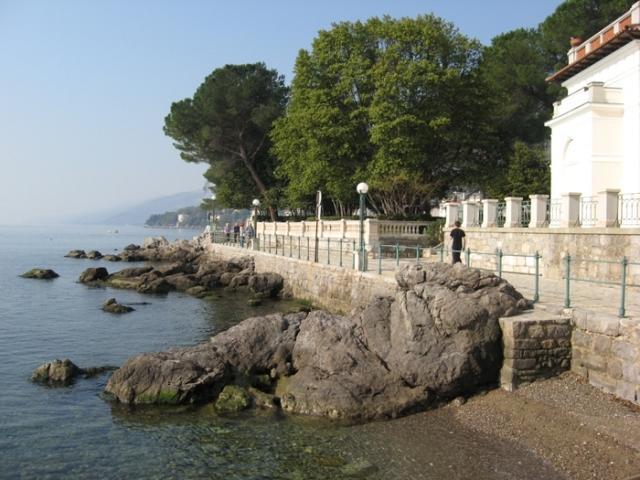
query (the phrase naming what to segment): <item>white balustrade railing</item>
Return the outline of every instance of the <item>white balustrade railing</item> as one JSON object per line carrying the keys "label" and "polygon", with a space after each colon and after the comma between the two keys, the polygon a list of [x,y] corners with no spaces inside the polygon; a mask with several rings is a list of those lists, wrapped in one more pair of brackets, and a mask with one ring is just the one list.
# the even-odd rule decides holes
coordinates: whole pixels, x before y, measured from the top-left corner
{"label": "white balustrade railing", "polygon": [[621,194],[619,197],[619,210],[618,208],[619,216],[619,223],[621,227],[631,227],[640,226],[640,193],[634,193],[632,194]]}
{"label": "white balustrade railing", "polygon": [[557,227],[561,224],[562,216],[562,201],[559,199],[551,199],[549,206],[549,226],[553,227]]}
{"label": "white balustrade railing", "polygon": [[579,219],[581,227],[592,227],[596,226],[598,218],[598,197],[581,197],[580,202],[580,208]]}

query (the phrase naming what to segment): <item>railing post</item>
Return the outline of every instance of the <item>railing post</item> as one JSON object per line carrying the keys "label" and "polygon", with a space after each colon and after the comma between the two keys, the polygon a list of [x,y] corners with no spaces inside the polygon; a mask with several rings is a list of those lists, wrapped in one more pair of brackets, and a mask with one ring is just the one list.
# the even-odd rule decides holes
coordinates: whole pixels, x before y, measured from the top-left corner
{"label": "railing post", "polygon": [[470,261],[471,253],[470,248],[467,248],[465,252],[465,262],[467,267],[469,268],[470,266]]}
{"label": "railing post", "polygon": [[482,199],[483,209],[483,221],[481,227],[485,228],[497,226],[497,213],[498,199]]}
{"label": "railing post", "polygon": [[474,227],[478,226],[478,205],[476,201],[467,201],[462,202],[463,215],[462,226],[463,228]]}
{"label": "railing post", "polygon": [[272,250],[271,243],[272,245],[271,238],[271,234],[269,234],[268,237],[269,241],[269,245],[268,250],[269,248],[269,253],[271,253],[271,248]]}
{"label": "railing post", "polygon": [[419,259],[420,247],[418,244],[416,247],[416,262],[417,266],[419,263]]}
{"label": "railing post", "polygon": [[355,245],[356,243],[354,239],[352,242],[352,267],[355,271],[355,249],[356,247]]}
{"label": "railing post", "polygon": [[[339,250],[340,248],[339,257],[339,266],[342,267],[343,265],[343,250],[342,245],[343,241],[341,237],[339,240]],[[343,219],[343,223],[344,225],[344,221]]]}
{"label": "railing post", "polygon": [[301,238],[300,236],[296,237],[299,239],[297,240],[298,246],[298,258],[300,261],[301,255]]}
{"label": "railing post", "polygon": [[440,247],[439,252],[440,263],[443,263],[444,261],[444,244]]}
{"label": "railing post", "polygon": [[517,228],[521,227],[521,219],[522,197],[505,197],[505,221],[504,228]]}
{"label": "railing post", "polygon": [[395,250],[395,254],[396,266],[399,266],[399,262],[400,256],[399,258],[400,249],[399,244],[400,243],[396,242]]}
{"label": "railing post", "polygon": [[502,250],[498,248],[496,251],[497,270],[499,279],[500,278],[502,278],[502,260],[503,254]]}
{"label": "railing post", "polygon": [[460,204],[456,202],[447,202],[445,205],[445,228],[449,228],[454,226],[454,223],[458,220],[458,216]]}
{"label": "railing post", "polygon": [[530,195],[531,207],[530,219],[529,228],[541,228],[547,226],[547,207],[549,200],[549,195],[542,195],[538,194],[536,195]]}
{"label": "railing post", "polygon": [[330,252],[331,254],[330,247],[330,238],[327,238],[327,265],[331,264],[330,263]]}
{"label": "railing post", "polygon": [[538,251],[536,251],[534,256],[535,262],[535,269],[534,292],[534,296],[533,300],[536,304],[539,300],[539,264],[540,256]]}
{"label": "railing post", "polygon": [[565,289],[564,308],[570,308],[571,304],[570,297],[570,286],[571,264],[571,256],[567,253],[565,260]]}
{"label": "railing post", "polygon": [[618,214],[619,196],[620,190],[614,189],[608,189],[598,193],[597,216],[596,226],[601,228],[616,227],[618,220]]}
{"label": "railing post", "polygon": [[626,312],[625,308],[626,286],[626,277],[628,261],[625,255],[621,261],[621,292],[620,305],[618,315],[621,319],[624,317]]}
{"label": "railing post", "polygon": [[378,246],[378,274],[381,274],[382,270],[382,259],[381,252],[382,248],[380,244]]}
{"label": "railing post", "polygon": [[307,253],[307,261],[311,260],[310,259],[310,238],[308,237],[306,237],[306,241],[307,245],[306,247]]}

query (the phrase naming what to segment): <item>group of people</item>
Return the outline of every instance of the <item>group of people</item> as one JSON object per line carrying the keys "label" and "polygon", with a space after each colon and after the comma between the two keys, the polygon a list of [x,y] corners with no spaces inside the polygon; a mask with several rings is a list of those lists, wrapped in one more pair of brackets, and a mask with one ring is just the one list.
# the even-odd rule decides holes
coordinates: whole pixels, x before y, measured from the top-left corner
{"label": "group of people", "polygon": [[253,227],[251,223],[245,226],[245,222],[236,222],[232,227],[229,223],[225,223],[223,229],[223,233],[225,236],[227,242],[232,242],[237,243],[245,239],[251,239],[255,236],[255,232]]}

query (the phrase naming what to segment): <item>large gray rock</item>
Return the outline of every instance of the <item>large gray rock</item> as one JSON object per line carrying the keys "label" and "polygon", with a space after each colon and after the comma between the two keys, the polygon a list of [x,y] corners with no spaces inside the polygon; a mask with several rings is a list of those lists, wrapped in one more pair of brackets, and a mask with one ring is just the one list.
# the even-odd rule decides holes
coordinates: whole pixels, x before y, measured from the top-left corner
{"label": "large gray rock", "polygon": [[65,255],[66,256],[64,257],[81,259],[86,258],[86,254],[84,250],[74,249],[76,250],[72,250]]}
{"label": "large gray rock", "polygon": [[105,280],[110,276],[106,268],[102,267],[96,268],[89,268],[84,271],[80,276],[78,280],[81,283],[93,283]]}
{"label": "large gray rock", "polygon": [[[357,420],[395,416],[428,407],[436,402],[471,393],[483,385],[497,381],[501,360],[499,317],[512,314],[528,307],[528,302],[505,281],[489,274],[459,266],[435,264],[422,267],[413,265],[398,272],[398,290],[394,297],[379,297],[348,316],[334,315],[320,311],[249,319],[215,337],[207,344],[160,354],[146,354],[128,361],[112,378],[107,389],[123,402],[131,403],[158,402],[160,397],[179,402],[215,397],[222,387],[244,376],[268,373],[277,383],[276,393],[283,408],[291,412]],[[168,374],[170,365],[183,365],[178,376]],[[198,385],[206,384],[197,395],[189,394],[191,384]],[[214,382],[206,380],[209,370],[219,372]],[[229,272],[231,282],[243,272]],[[173,389],[163,397],[158,392],[166,392],[170,385]]]}
{"label": "large gray rock", "polygon": [[250,290],[254,293],[269,297],[276,297],[284,287],[284,280],[281,275],[274,273],[263,273],[261,274],[257,274],[251,275],[248,279],[247,284]]}
{"label": "large gray rock", "polygon": [[87,251],[86,258],[90,259],[95,260],[101,259],[103,257],[102,253],[96,250],[92,250],[88,252]]}
{"label": "large gray rock", "polygon": [[216,336],[209,342],[192,347],[172,350],[162,353],[146,353],[129,359],[109,380],[105,390],[124,403],[190,403],[214,399],[226,384],[233,383],[234,379],[257,373],[274,371],[286,372],[292,349],[303,314],[278,314],[260,318],[251,318]]}

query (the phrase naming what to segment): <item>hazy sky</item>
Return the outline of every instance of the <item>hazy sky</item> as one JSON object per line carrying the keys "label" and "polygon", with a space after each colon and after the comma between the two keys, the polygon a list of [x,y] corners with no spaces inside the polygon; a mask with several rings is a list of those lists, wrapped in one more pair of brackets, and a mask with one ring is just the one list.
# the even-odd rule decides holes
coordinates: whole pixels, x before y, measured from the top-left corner
{"label": "hazy sky", "polygon": [[431,12],[454,22],[462,32],[486,43],[497,34],[521,26],[535,26],[558,6],[561,0],[297,0],[173,1],[149,0],[103,1],[93,0],[59,1],[0,0],[0,224],[50,222],[74,215],[121,206],[173,193],[202,188],[204,166],[183,163],[162,130],[163,120],[172,102],[192,95],[207,74],[224,64],[262,61],[284,74],[289,83],[298,49],[308,48],[317,31],[329,27],[333,21],[364,19],[374,15],[411,16]]}

